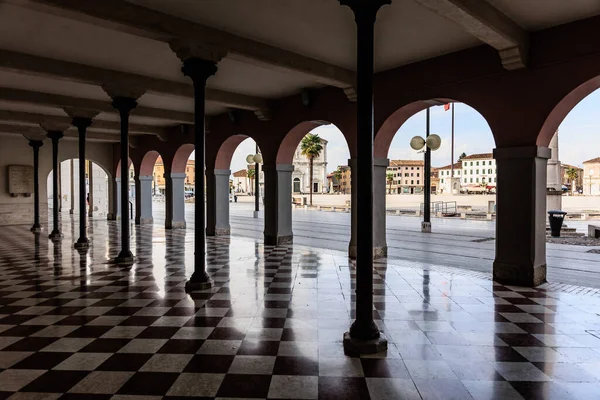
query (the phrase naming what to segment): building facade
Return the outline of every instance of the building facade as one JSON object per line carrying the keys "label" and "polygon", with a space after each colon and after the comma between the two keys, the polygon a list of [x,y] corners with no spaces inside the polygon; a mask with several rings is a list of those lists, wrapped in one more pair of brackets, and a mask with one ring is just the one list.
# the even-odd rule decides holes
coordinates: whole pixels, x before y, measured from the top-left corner
{"label": "building facade", "polygon": [[[452,165],[448,165],[437,169],[439,178],[439,194],[456,194],[460,193],[461,186],[462,180],[462,160]],[[452,177],[452,175],[452,169],[454,173]]]}
{"label": "building facade", "polygon": [[583,183],[584,169],[580,167],[575,166],[563,163],[562,162],[561,167],[562,185],[563,185],[572,189],[570,190],[574,190],[571,188],[572,182],[567,173],[571,169],[575,169],[577,172],[577,178],[575,181],[575,191],[583,187]]}
{"label": "building facade", "polygon": [[483,186],[483,185],[495,187],[497,182],[496,172],[496,161],[493,157],[492,153],[485,153],[481,154],[473,154],[463,158],[462,161],[462,187],[477,186]]}
{"label": "building facade", "polygon": [[[164,194],[166,189],[165,172],[164,164],[162,158],[159,156],[156,161],[154,166],[153,175],[152,192],[154,195],[159,194]],[[189,194],[193,194],[195,189],[195,160],[189,159],[186,164],[185,171],[184,190]]]}
{"label": "building facade", "polygon": [[386,192],[389,194],[417,194],[423,192],[424,180],[424,160],[390,160],[389,165],[387,168],[386,174],[392,174],[391,184],[386,177]]}
{"label": "building facade", "polygon": [[600,195],[600,157],[596,157],[596,158],[583,162],[584,169],[583,176],[583,194],[596,196]]}
{"label": "building facade", "polygon": [[[310,165],[309,160],[306,156],[302,154],[301,148],[301,144],[299,144],[294,154],[293,162],[294,170],[292,174],[292,193],[309,193],[310,189]],[[327,193],[329,190],[329,186],[327,180],[327,140],[321,138],[321,142],[323,149],[320,156],[313,159],[313,193]]]}

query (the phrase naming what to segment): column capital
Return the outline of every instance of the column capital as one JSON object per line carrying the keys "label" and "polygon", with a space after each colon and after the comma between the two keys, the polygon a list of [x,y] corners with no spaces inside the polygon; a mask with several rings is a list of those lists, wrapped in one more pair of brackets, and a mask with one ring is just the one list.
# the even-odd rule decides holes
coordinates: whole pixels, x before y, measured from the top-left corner
{"label": "column capital", "polygon": [[62,131],[52,130],[48,130],[47,133],[47,137],[49,138],[54,142],[58,142],[58,140],[62,138],[64,135]]}
{"label": "column capital", "polygon": [[125,98],[135,102],[135,101],[145,93],[145,89],[143,88],[132,86],[126,86],[114,84],[103,84],[102,88],[113,100],[113,107],[118,108],[118,107],[114,105],[114,101],[118,98]]}
{"label": "column capital", "polygon": [[29,140],[29,145],[35,149],[39,149],[43,145],[43,141],[41,140]]}
{"label": "column capital", "polygon": [[175,39],[169,43],[171,50],[176,54],[179,59],[185,63],[187,60],[196,58],[211,62],[215,64],[227,55],[227,51],[219,47],[202,44],[193,43]]}
{"label": "column capital", "polygon": [[61,133],[68,129],[69,125],[68,123],[59,122],[55,120],[48,119],[41,122],[40,125],[45,132],[46,130],[46,133],[55,132],[59,132]]}
{"label": "column capital", "polygon": [[344,6],[351,8],[354,13],[356,22],[369,22],[374,23],[378,11],[382,6],[386,5],[391,4],[391,0],[339,0],[340,4]]}
{"label": "column capital", "polygon": [[130,97],[114,96],[112,103],[113,108],[117,109],[121,113],[128,113],[132,110],[136,108],[138,103],[134,97]]}
{"label": "column capital", "polygon": [[184,60],[181,70],[184,75],[190,77],[194,83],[194,84],[198,83],[205,84],[208,78],[213,75],[217,72],[217,67],[216,62],[200,58],[189,58]]}
{"label": "column capital", "polygon": [[76,127],[81,130],[82,129],[86,129],[90,126],[91,126],[93,122],[91,118],[79,117],[73,117],[72,120],[72,125]]}
{"label": "column capital", "polygon": [[[88,119],[91,120],[96,117],[99,113],[99,111],[93,110],[85,109],[70,107],[64,107],[63,110],[72,118]],[[78,125],[72,124],[76,126]]]}

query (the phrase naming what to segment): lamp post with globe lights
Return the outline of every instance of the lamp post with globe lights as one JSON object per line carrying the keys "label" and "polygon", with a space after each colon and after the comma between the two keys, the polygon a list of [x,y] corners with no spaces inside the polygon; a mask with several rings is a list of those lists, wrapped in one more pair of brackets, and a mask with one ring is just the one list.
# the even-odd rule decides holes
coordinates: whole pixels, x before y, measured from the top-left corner
{"label": "lamp post with globe lights", "polygon": [[253,215],[254,218],[258,218],[259,210],[259,198],[260,194],[259,177],[259,164],[263,162],[262,155],[259,153],[258,146],[256,146],[256,154],[251,154],[246,157],[246,160],[249,164],[253,162],[255,163],[255,186],[254,190],[255,194],[255,209]]}
{"label": "lamp post with globe lights", "polygon": [[410,144],[411,148],[420,152],[424,152],[424,166],[425,170],[424,175],[424,200],[423,219],[421,231],[425,233],[431,233],[431,151],[437,150],[441,145],[441,138],[435,134],[430,134],[430,110],[429,106],[426,110],[426,137],[425,139],[419,136],[416,136],[411,139]]}

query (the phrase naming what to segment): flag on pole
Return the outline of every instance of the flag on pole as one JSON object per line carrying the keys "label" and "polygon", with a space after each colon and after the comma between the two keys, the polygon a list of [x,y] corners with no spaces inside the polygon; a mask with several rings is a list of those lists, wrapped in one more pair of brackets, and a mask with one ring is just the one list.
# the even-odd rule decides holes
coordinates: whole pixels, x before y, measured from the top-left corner
{"label": "flag on pole", "polygon": [[446,111],[450,110],[450,103],[446,103],[448,104],[444,104],[444,111]]}

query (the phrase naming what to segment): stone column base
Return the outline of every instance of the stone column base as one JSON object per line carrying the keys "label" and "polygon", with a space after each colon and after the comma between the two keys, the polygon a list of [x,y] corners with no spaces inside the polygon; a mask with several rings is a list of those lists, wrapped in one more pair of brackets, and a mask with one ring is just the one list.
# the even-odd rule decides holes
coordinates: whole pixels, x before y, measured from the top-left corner
{"label": "stone column base", "polygon": [[[382,258],[386,258],[388,254],[388,249],[387,245],[382,247],[374,247],[373,250],[373,259],[376,260]],[[349,245],[348,252],[348,257],[351,259],[356,259],[357,251],[357,247],[354,245]]]}
{"label": "stone column base", "polygon": [[88,249],[90,245],[89,240],[87,239],[83,240],[79,239],[75,244],[74,242],[74,248],[80,250]]}
{"label": "stone column base", "polygon": [[189,280],[185,283],[185,290],[186,292],[190,292],[200,290],[204,290],[212,288],[214,284],[213,280],[209,280],[204,282],[196,282]]}
{"label": "stone column base", "polygon": [[276,246],[283,245],[288,245],[293,244],[293,235],[285,236],[278,236],[266,235],[265,233],[264,238],[264,244],[267,245],[272,245]]}
{"label": "stone column base", "polygon": [[546,264],[536,266],[532,267],[528,266],[527,267],[494,261],[493,266],[493,280],[504,285],[510,285],[530,287],[534,287],[542,284],[546,282]]}
{"label": "stone column base", "polygon": [[61,232],[56,230],[53,230],[49,235],[49,239],[54,240],[52,241],[61,240],[63,236]]}
{"label": "stone column base", "polygon": [[380,337],[372,340],[362,340],[354,339],[351,337],[349,332],[345,332],[343,340],[344,355],[352,357],[358,357],[362,354],[375,354],[387,350],[388,346],[388,342],[383,332],[380,332]]}
{"label": "stone column base", "polygon": [[165,226],[166,229],[186,229],[186,222],[184,221],[169,221],[171,222],[167,222]]}
{"label": "stone column base", "polygon": [[421,232],[424,233],[431,233],[431,223],[427,222],[422,222],[421,225]]}

